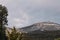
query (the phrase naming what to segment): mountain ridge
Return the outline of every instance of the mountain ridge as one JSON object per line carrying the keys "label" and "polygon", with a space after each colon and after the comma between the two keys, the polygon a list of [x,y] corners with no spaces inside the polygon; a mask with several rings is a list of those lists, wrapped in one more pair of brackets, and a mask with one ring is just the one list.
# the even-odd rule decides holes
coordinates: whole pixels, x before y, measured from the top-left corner
{"label": "mountain ridge", "polygon": [[[38,22],[40,23],[36,23],[22,28],[18,28],[17,31],[22,32],[29,33],[27,32],[32,32],[37,30],[44,31],[44,30],[49,31],[53,31],[60,30],[60,24],[52,22]],[[13,28],[8,28],[6,29],[11,30]]]}
{"label": "mountain ridge", "polygon": [[52,22],[38,22],[40,23],[36,23],[32,25],[25,27],[19,29],[22,30],[24,32],[29,32],[37,30],[44,31],[44,30],[51,31],[60,30],[60,24]]}

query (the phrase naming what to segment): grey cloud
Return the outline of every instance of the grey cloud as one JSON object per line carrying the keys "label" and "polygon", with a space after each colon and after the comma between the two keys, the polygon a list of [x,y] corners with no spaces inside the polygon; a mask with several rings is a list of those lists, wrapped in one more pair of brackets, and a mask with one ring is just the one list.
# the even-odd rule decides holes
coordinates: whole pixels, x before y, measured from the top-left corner
{"label": "grey cloud", "polygon": [[[18,23],[18,24],[21,24],[21,25],[23,24],[25,26],[25,25],[28,25],[34,23],[34,22],[45,21],[45,20],[47,21],[52,19],[53,20],[56,21],[58,19],[59,19],[58,16],[60,16],[60,0],[17,0],[17,1],[16,0],[7,0],[7,1],[3,1],[3,2],[1,1],[2,4],[6,5],[7,8],[8,8],[8,11],[9,11],[9,17],[8,20],[9,20],[9,26],[15,24],[16,25],[17,23],[12,21],[14,18],[18,18],[19,20],[25,20],[25,22],[23,21],[23,23],[21,24],[21,23]],[[53,18],[50,17],[53,17]],[[55,19],[56,18],[56,20]],[[22,12],[21,12],[22,11]],[[47,16],[48,15],[48,16]],[[50,15],[50,16],[49,16]],[[49,17],[48,16],[49,16]],[[54,19],[53,19],[54,18]],[[16,24],[15,23],[16,23]],[[19,26],[20,26],[20,25]]]}

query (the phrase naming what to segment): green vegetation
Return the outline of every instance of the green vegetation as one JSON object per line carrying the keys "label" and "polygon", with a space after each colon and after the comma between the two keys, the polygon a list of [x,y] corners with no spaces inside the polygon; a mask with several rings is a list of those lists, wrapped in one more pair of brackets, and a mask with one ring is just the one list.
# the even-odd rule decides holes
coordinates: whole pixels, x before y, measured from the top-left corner
{"label": "green vegetation", "polygon": [[56,38],[55,40],[60,40],[60,38]]}
{"label": "green vegetation", "polygon": [[0,5],[0,40],[21,40],[22,38],[22,33],[18,32],[17,31],[15,27],[11,30],[11,32],[7,30],[7,35],[6,33],[5,29],[6,31],[6,25],[8,25],[7,22],[8,22],[7,18],[8,14],[7,8],[4,6]]}
{"label": "green vegetation", "polygon": [[15,27],[14,26],[11,32],[10,33],[7,29],[8,35],[7,33],[8,37],[8,40],[21,40],[22,38],[22,33],[18,32],[17,31]]}
{"label": "green vegetation", "polygon": [[0,6],[0,40],[8,40],[6,39],[5,30],[5,24],[6,26],[8,21],[7,20],[8,13],[7,15],[7,11],[8,12],[6,7],[1,5]]}
{"label": "green vegetation", "polygon": [[[48,39],[50,40],[51,37],[52,39],[53,40],[53,39],[56,40],[60,40],[60,38],[57,38],[60,37],[60,35],[56,35],[56,34],[60,34],[60,30],[54,31],[44,31],[41,36],[40,34],[37,35],[33,35],[31,36],[30,34],[30,36],[25,33],[23,33],[19,31],[17,31],[17,30],[14,26],[11,30],[11,31],[6,29],[5,27],[6,27],[8,20],[7,21],[8,12],[6,7],[1,5],[0,6],[0,40],[39,40],[38,36],[42,39],[46,40],[45,39],[49,40],[47,39],[50,38]],[[44,39],[44,38],[45,36],[46,38]],[[56,39],[54,39],[55,37]],[[6,31],[7,31],[7,32],[6,33]],[[56,36],[57,36],[58,37],[56,37]],[[34,37],[35,37],[35,38],[34,39]],[[37,38],[36,39],[36,37],[37,37]]]}

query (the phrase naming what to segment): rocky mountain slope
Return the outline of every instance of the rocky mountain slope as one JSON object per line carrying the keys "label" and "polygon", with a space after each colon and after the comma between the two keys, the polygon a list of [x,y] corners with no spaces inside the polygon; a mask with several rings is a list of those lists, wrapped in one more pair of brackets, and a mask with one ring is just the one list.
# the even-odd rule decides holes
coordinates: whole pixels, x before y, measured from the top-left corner
{"label": "rocky mountain slope", "polygon": [[28,32],[26,33],[38,30],[42,31],[46,31],[44,30],[49,31],[53,31],[60,30],[60,24],[52,22],[39,22],[41,23],[36,23],[32,25],[22,28],[17,29],[20,30],[22,32]]}

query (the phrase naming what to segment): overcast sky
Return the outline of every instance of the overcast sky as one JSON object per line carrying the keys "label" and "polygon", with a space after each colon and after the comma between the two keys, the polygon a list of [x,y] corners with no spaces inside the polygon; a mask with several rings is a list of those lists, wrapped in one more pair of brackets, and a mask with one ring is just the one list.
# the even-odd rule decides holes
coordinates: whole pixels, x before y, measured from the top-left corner
{"label": "overcast sky", "polygon": [[16,26],[18,28],[22,27],[36,23],[43,21],[48,21],[55,22],[60,24],[60,0],[0,0],[0,4],[1,4],[7,7],[9,16],[8,17],[8,26],[11,27]]}

